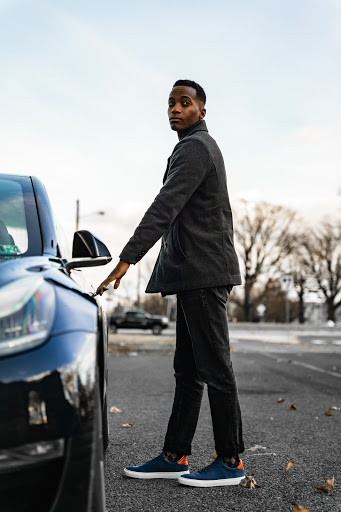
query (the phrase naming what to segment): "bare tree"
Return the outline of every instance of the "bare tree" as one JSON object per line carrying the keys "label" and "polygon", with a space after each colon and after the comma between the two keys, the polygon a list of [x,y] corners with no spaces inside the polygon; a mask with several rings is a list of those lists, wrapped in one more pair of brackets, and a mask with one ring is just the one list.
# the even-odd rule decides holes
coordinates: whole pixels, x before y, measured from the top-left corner
{"label": "bare tree", "polygon": [[283,273],[293,274],[294,288],[298,296],[298,317],[301,324],[305,323],[305,305],[304,298],[307,291],[311,291],[314,286],[314,281],[310,263],[308,259],[307,246],[310,242],[309,241],[310,233],[306,228],[303,232],[302,227],[292,235],[291,248],[290,253],[282,265],[282,269]]}
{"label": "bare tree", "polygon": [[255,290],[255,284],[263,281],[263,293],[267,290],[266,283],[278,273],[282,259],[286,257],[292,248],[292,231],[296,212],[281,205],[274,205],[264,202],[252,203],[242,200],[238,209],[234,214],[234,229],[236,237],[236,248],[241,259],[241,270],[244,283],[244,295],[241,300],[235,295],[233,299],[244,311],[244,320],[249,321],[251,308],[254,302],[259,302],[262,292]]}
{"label": "bare tree", "polygon": [[335,321],[335,313],[341,304],[341,219],[335,220],[327,218],[317,226],[310,230],[310,237],[303,240],[303,244],[306,250],[307,265],[308,263],[319,288],[325,296],[328,314],[328,320]]}

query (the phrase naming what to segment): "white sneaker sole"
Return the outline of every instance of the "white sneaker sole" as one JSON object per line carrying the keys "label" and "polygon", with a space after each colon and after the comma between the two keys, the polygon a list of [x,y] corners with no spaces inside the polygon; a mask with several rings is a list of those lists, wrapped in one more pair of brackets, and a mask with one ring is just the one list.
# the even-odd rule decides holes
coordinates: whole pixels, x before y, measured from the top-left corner
{"label": "white sneaker sole", "polygon": [[124,468],[124,474],[129,477],[143,479],[153,479],[157,478],[168,479],[177,479],[182,476],[181,475],[190,473],[189,472],[189,470],[185,471],[177,472],[149,472],[151,473],[133,471],[128,469]]}
{"label": "white sneaker sole", "polygon": [[206,487],[221,486],[234,485],[238,485],[243,478],[245,478],[243,475],[242,477],[214,480],[200,480],[190,479],[179,477],[178,480],[179,483],[185,485],[199,487]]}

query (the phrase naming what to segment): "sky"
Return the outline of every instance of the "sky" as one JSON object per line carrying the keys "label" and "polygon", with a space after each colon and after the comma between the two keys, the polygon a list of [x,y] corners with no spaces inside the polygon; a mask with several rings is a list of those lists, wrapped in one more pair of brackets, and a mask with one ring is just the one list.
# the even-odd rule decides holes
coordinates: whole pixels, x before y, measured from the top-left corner
{"label": "sky", "polygon": [[[240,198],[254,201],[263,200],[297,209],[307,221],[314,224],[325,214],[335,215],[341,209],[341,91],[341,2],[337,0],[260,0],[163,1],[55,0],[0,0],[0,172],[35,175],[45,183],[56,215],[70,240],[75,228],[76,199],[80,201],[80,229],[90,229],[109,246],[115,263],[122,249],[161,187],[167,159],[177,141],[176,134],[170,130],[167,115],[167,99],[173,83],[180,78],[194,79],[203,86],[207,95],[207,127],[224,154],[231,202],[234,208]],[[155,260],[158,250],[157,244],[141,262],[147,269]],[[104,279],[113,266],[94,271]]]}

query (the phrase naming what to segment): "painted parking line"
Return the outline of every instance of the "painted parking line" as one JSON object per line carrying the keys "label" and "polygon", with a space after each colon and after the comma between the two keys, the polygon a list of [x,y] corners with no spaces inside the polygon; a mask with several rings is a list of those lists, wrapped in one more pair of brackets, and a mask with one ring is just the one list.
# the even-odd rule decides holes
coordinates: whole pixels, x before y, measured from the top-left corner
{"label": "painted parking line", "polygon": [[[327,370],[302,362],[293,360],[292,359],[291,364],[303,367],[312,370],[325,374],[333,376],[337,378],[341,378],[341,374],[334,371]],[[258,352],[260,354],[275,360],[279,362],[287,362],[288,360],[289,359],[284,359],[278,358],[278,357],[268,353],[264,353]]]}

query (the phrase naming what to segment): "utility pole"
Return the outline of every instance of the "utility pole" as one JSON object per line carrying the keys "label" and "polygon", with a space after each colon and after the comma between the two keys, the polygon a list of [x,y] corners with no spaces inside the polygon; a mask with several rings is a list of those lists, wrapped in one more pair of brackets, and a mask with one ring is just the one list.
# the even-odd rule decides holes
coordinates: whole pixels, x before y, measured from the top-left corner
{"label": "utility pole", "polygon": [[139,263],[137,267],[138,272],[137,287],[137,305],[138,309],[139,309],[141,305],[140,298],[140,290],[141,272],[141,264]]}
{"label": "utility pole", "polygon": [[76,201],[76,231],[78,231],[79,227],[79,204],[80,202],[78,198]]}

